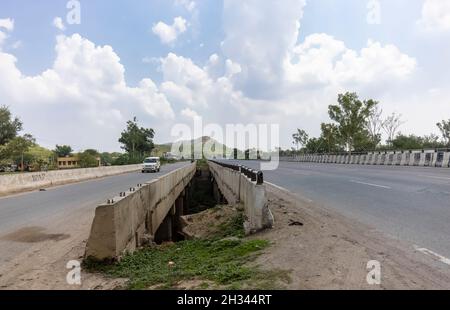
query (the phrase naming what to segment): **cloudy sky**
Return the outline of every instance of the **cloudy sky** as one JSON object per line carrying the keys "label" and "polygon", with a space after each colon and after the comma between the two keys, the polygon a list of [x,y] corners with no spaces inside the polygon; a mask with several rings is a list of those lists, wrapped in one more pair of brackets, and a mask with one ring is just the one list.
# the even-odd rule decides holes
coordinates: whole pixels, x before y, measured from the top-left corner
{"label": "cloudy sky", "polygon": [[327,106],[336,102],[337,94],[348,90],[358,92],[362,98],[377,99],[386,113],[400,112],[405,122],[401,129],[403,133],[429,134],[438,133],[435,123],[450,116],[450,0],[152,0],[115,1],[101,0],[81,1],[80,24],[70,8],[73,2],[65,0],[28,1],[24,0],[1,0],[0,5],[0,104],[9,106],[24,122],[25,131],[33,134],[41,145],[52,147],[56,144],[70,144],[77,150],[88,148],[111,151],[120,149],[117,139],[127,120],[137,115],[142,125],[156,129],[156,142],[172,142],[171,129],[175,123],[189,123],[200,115],[205,123],[280,124],[282,146],[291,147],[291,136],[296,128],[304,128],[313,136],[319,134],[320,122],[328,121]]}

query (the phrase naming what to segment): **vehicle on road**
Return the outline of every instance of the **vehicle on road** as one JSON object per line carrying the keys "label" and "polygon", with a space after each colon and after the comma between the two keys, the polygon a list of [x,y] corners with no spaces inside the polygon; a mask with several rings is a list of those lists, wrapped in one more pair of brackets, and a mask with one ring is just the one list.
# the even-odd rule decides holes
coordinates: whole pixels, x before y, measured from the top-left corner
{"label": "vehicle on road", "polygon": [[161,165],[160,158],[158,157],[149,157],[145,159],[142,166],[142,173],[151,172],[159,172],[160,170]]}

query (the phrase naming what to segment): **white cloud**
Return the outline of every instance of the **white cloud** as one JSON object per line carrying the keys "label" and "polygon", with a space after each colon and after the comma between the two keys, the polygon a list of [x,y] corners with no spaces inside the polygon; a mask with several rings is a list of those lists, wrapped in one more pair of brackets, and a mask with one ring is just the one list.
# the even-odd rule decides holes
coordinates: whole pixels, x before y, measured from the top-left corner
{"label": "white cloud", "polygon": [[178,36],[186,31],[188,26],[187,22],[184,18],[180,17],[176,17],[174,20],[172,25],[168,25],[161,21],[154,25],[152,29],[153,33],[158,36],[163,44],[173,44],[177,40]]}
{"label": "white cloud", "polygon": [[290,57],[285,63],[286,75],[288,81],[306,86],[311,85],[343,85],[350,84],[354,85],[371,84],[386,81],[401,80],[411,75],[416,68],[416,60],[400,52],[396,46],[392,45],[382,46],[380,43],[369,40],[367,46],[362,49],[358,52],[347,48],[344,42],[335,39],[331,36],[324,34],[313,34],[305,38],[305,41],[295,47]]}
{"label": "white cloud", "polygon": [[[275,6],[266,2],[252,0],[244,2],[231,0],[225,0],[224,7],[225,39],[222,44],[222,55],[213,54],[203,67],[182,56],[171,54],[161,60],[161,68],[163,75],[161,90],[173,104],[183,107],[193,108],[203,116],[217,123],[238,122],[247,123],[251,122],[278,123],[282,125],[282,131],[286,133],[301,125],[314,135],[319,131],[319,123],[327,120],[327,105],[336,102],[337,94],[344,91],[358,91],[362,97],[376,95],[373,99],[381,99],[400,83],[406,83],[418,67],[414,58],[403,53],[394,44],[382,44],[369,39],[367,45],[358,50],[349,49],[345,43],[326,34],[314,34],[307,36],[303,42],[298,43],[301,16],[303,11],[304,1],[292,0],[286,5]],[[285,135],[284,145],[289,145],[289,135]]]}
{"label": "white cloud", "polygon": [[178,6],[184,7],[187,11],[192,12],[196,7],[196,2],[191,0],[175,0],[175,5]]}
{"label": "white cloud", "polygon": [[101,146],[109,150],[117,150],[117,138],[126,121],[134,116],[145,122],[151,121],[151,126],[174,118],[174,113],[170,104],[152,80],[144,79],[135,87],[127,86],[124,75],[125,70],[118,56],[110,46],[98,46],[77,34],[67,37],[62,35],[57,37],[56,58],[51,68],[36,76],[26,76],[16,66],[17,59],[12,55],[0,52],[0,97],[12,107],[14,111],[18,111],[27,127],[39,139],[52,139],[53,143],[70,143],[82,147]]}
{"label": "white cloud", "polygon": [[186,108],[181,111],[181,115],[188,118],[189,119],[193,120],[197,120],[201,118],[200,117],[199,114],[195,111],[189,108]]}
{"label": "white cloud", "polygon": [[2,28],[9,32],[13,31],[14,27],[14,20],[10,19],[11,18],[8,18],[4,19],[0,19],[0,28]]}
{"label": "white cloud", "polygon": [[225,38],[222,44],[222,51],[226,57],[241,65],[242,72],[238,81],[239,87],[248,95],[254,98],[262,98],[271,97],[280,91],[279,84],[283,76],[283,63],[289,51],[293,49],[297,41],[299,32],[300,22],[305,4],[305,0],[284,0],[282,6],[271,1],[251,0],[246,1],[236,0],[224,0],[224,24]]}
{"label": "white cloud", "polygon": [[422,16],[418,24],[426,31],[439,32],[446,31],[450,31],[450,1],[446,0],[425,0],[422,9]]}
{"label": "white cloud", "polygon": [[0,19],[0,49],[1,47],[6,39],[7,39],[8,35],[9,32],[13,31],[14,27],[14,20],[10,19],[11,18],[8,18],[4,19]]}
{"label": "white cloud", "polygon": [[209,92],[211,91],[213,83],[207,72],[193,63],[192,60],[170,53],[167,57],[161,60],[161,67],[164,81],[161,86],[162,91],[173,102],[190,106],[208,106]]}
{"label": "white cloud", "polygon": [[61,31],[64,31],[66,28],[61,17],[55,17],[53,21],[53,26],[54,26]]}
{"label": "white cloud", "polygon": [[11,47],[14,49],[18,49],[22,47],[23,45],[22,41],[19,40],[19,41],[14,42]]}

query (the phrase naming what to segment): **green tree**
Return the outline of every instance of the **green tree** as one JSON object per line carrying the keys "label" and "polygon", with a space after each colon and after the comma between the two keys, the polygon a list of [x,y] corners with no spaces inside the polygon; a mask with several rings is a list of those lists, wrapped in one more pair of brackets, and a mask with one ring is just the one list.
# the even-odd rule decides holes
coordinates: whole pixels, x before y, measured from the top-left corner
{"label": "green tree", "polygon": [[440,142],[439,140],[440,140],[438,136],[434,134],[429,134],[431,135],[425,136],[422,138],[423,144],[423,148],[425,149],[432,148],[436,148],[445,147],[445,144]]}
{"label": "green tree", "polygon": [[322,123],[321,126],[321,132],[322,130],[321,139],[325,142],[326,152],[330,152],[329,153],[338,151],[340,148],[339,130],[337,126],[334,124],[330,124]]}
{"label": "green tree", "polygon": [[444,120],[436,125],[438,126],[438,127],[442,134],[443,139],[446,146],[450,146],[450,119],[446,121]]}
{"label": "green tree", "polygon": [[115,158],[113,154],[106,152],[104,152],[100,154],[101,161],[103,165],[112,165],[115,159]]}
{"label": "green tree", "polygon": [[407,136],[402,134],[398,134],[392,142],[392,146],[394,149],[403,150],[425,149],[430,148],[435,148],[444,147],[445,145],[439,141],[439,137],[433,134],[426,136],[422,137],[414,135]]}
{"label": "green tree", "polygon": [[327,152],[327,148],[326,141],[321,137],[319,138],[313,138],[309,139],[305,146],[305,149],[307,153],[314,154],[319,153],[323,153]]}
{"label": "green tree", "polygon": [[54,158],[54,152],[47,149],[38,145],[32,145],[29,149],[24,155],[24,161],[26,165],[32,166],[36,170],[41,170],[43,167],[47,168],[56,162]]}
{"label": "green tree", "polygon": [[306,131],[299,129],[298,128],[296,133],[292,135],[294,141],[293,142],[294,145],[296,145],[297,151],[302,147],[306,145],[309,139],[309,135],[306,132]]}
{"label": "green tree", "polygon": [[78,157],[79,161],[79,166],[82,168],[87,168],[98,167],[98,152],[94,150],[87,150],[77,155],[79,156]]}
{"label": "green tree", "polygon": [[73,151],[71,146],[67,145],[56,145],[55,150],[54,152],[56,153],[58,157],[66,157],[71,155]]}
{"label": "green tree", "polygon": [[2,148],[0,156],[3,159],[8,159],[17,163],[21,163],[21,168],[24,172],[24,158],[25,154],[31,147],[35,145],[35,139],[31,135],[27,134],[22,137],[16,137],[11,140]]}
{"label": "green tree", "polygon": [[18,132],[22,130],[22,123],[17,117],[13,118],[11,113],[8,107],[2,106],[0,109],[0,145],[4,145],[17,136]]}
{"label": "green tree", "polygon": [[138,126],[136,116],[132,121],[128,121],[126,130],[121,133],[121,137],[119,138],[119,142],[123,145],[122,148],[134,158],[139,157],[143,157],[151,152],[154,147],[153,139],[154,137],[154,130],[141,127]]}
{"label": "green tree", "polygon": [[350,155],[354,148],[356,140],[360,139],[363,132],[364,132],[367,125],[367,120],[378,103],[372,99],[361,101],[356,93],[350,93],[348,92],[344,94],[339,94],[338,99],[338,105],[329,105],[329,117],[338,124],[339,134]]}
{"label": "green tree", "polygon": [[353,150],[357,152],[362,152],[372,150],[375,148],[373,138],[367,129],[363,129],[355,135]]}
{"label": "green tree", "polygon": [[94,149],[88,149],[84,151],[86,153],[96,157],[99,157],[100,155],[98,151]]}

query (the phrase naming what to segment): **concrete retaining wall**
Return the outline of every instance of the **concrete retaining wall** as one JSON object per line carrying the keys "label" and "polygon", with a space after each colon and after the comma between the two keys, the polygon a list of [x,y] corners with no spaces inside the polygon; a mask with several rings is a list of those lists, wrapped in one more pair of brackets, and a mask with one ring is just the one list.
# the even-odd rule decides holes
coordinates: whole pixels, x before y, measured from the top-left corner
{"label": "concrete retaining wall", "polygon": [[374,165],[397,166],[411,166],[434,167],[450,168],[450,152],[429,150],[410,151],[370,152],[366,154],[355,154],[351,155],[343,154],[338,155],[334,154],[330,155],[314,155],[308,154],[292,157],[280,157],[280,161],[295,162],[307,162],[322,163],[345,164]]}
{"label": "concrete retaining wall", "polygon": [[126,252],[132,252],[143,243],[145,239],[154,237],[158,229],[170,211],[175,212],[175,202],[184,191],[194,176],[196,171],[196,162],[143,185],[133,191],[125,193],[125,197],[115,197],[111,203],[101,205],[96,209],[95,216],[86,248],[86,257],[94,258],[98,260],[113,259],[120,257]]}
{"label": "concrete retaining wall", "polygon": [[45,172],[27,173],[22,173],[0,176],[0,195],[3,195],[48,187],[58,185],[81,181],[130,172],[137,171],[141,168],[141,165],[129,165],[125,166],[116,166],[92,168],[81,169],[61,170]]}
{"label": "concrete retaining wall", "polygon": [[273,218],[269,210],[267,200],[266,193],[264,185],[258,185],[247,177],[238,171],[235,171],[212,162],[208,162],[210,170],[220,190],[226,199],[230,204],[236,204],[241,203],[244,205],[246,218],[245,229],[248,234],[256,232],[266,228],[272,227],[273,223]]}

